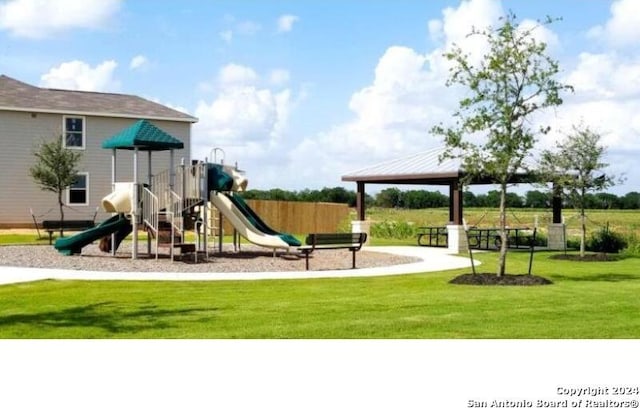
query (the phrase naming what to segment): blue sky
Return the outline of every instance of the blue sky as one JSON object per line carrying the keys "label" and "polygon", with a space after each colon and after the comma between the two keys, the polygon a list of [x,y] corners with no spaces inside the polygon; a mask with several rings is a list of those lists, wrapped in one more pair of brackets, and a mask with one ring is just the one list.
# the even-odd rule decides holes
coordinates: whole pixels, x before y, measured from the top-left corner
{"label": "blue sky", "polygon": [[56,0],[0,0],[0,72],[38,86],[126,93],[139,95],[187,112],[199,118],[193,129],[192,158],[204,159],[214,146],[224,148],[227,161],[236,162],[248,173],[251,188],[300,189],[342,185],[340,175],[378,162],[437,146],[442,143],[427,131],[432,125],[449,121],[461,93],[445,87],[446,71],[441,54],[452,42],[474,49],[464,36],[474,26],[496,25],[498,16],[511,9],[524,21],[552,16],[564,19],[538,32],[562,67],[561,79],[577,88],[561,107],[538,118],[552,124],[555,133],[540,139],[539,148],[547,147],[574,123],[582,121],[603,133],[611,172],[626,175],[626,182],[612,192],[640,191],[640,172],[635,168],[640,146],[640,2],[633,0],[599,1],[570,0],[558,1],[473,0],[465,1],[236,1]]}

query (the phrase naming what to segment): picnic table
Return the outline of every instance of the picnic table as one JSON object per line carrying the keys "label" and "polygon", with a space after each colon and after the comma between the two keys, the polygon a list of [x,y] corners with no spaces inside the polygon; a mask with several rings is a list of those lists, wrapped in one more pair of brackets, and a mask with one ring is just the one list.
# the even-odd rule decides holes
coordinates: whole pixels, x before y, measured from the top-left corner
{"label": "picnic table", "polygon": [[[481,228],[473,227],[468,229],[468,243],[470,247],[480,249],[498,249],[501,245],[500,228]],[[524,238],[529,237],[528,232],[532,229],[524,227],[526,228],[506,228],[508,240],[507,244],[509,248],[529,248],[531,244],[530,240]]]}

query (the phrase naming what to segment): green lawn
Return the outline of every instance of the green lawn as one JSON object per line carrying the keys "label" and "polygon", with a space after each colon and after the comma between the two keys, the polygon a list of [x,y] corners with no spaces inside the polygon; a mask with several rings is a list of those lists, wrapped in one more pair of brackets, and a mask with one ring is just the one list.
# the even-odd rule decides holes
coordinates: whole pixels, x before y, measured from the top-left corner
{"label": "green lawn", "polygon": [[[0,337],[11,338],[551,338],[640,338],[640,258],[631,258],[609,263],[581,263],[548,259],[551,253],[541,252],[536,255],[534,273],[554,280],[554,285],[534,287],[481,287],[452,285],[447,282],[462,271],[419,274],[393,277],[225,282],[108,282],[48,281],[0,286]],[[527,253],[509,254],[508,263],[511,274],[526,271]],[[483,264],[480,271],[494,271],[496,253],[478,254]]]}

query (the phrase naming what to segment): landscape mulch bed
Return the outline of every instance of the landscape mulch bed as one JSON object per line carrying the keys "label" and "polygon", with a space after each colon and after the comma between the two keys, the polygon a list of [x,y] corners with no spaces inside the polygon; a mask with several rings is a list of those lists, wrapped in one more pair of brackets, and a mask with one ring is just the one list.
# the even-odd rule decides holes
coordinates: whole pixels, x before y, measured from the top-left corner
{"label": "landscape mulch bed", "polygon": [[475,285],[481,285],[524,286],[543,285],[552,284],[552,281],[542,277],[534,275],[523,274],[498,276],[494,273],[477,273],[475,274],[466,274],[460,275],[451,280],[450,283],[456,284]]}
{"label": "landscape mulch bed", "polygon": [[586,254],[583,258],[578,254],[558,254],[550,256],[549,259],[560,260],[565,260],[585,262],[608,262],[617,261],[621,258],[617,255],[613,254],[615,255],[604,253],[595,253],[591,254]]}

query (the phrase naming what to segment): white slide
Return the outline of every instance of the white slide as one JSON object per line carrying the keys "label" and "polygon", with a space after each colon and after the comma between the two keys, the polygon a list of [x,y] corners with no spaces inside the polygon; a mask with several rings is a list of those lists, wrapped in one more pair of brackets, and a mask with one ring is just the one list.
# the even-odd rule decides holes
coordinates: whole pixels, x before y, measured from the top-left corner
{"label": "white slide", "polygon": [[283,241],[280,237],[272,235],[265,234],[253,226],[250,222],[232,202],[223,194],[218,194],[213,191],[210,195],[210,201],[233,226],[237,230],[239,234],[250,242],[259,246],[277,249],[290,249],[290,245]]}

